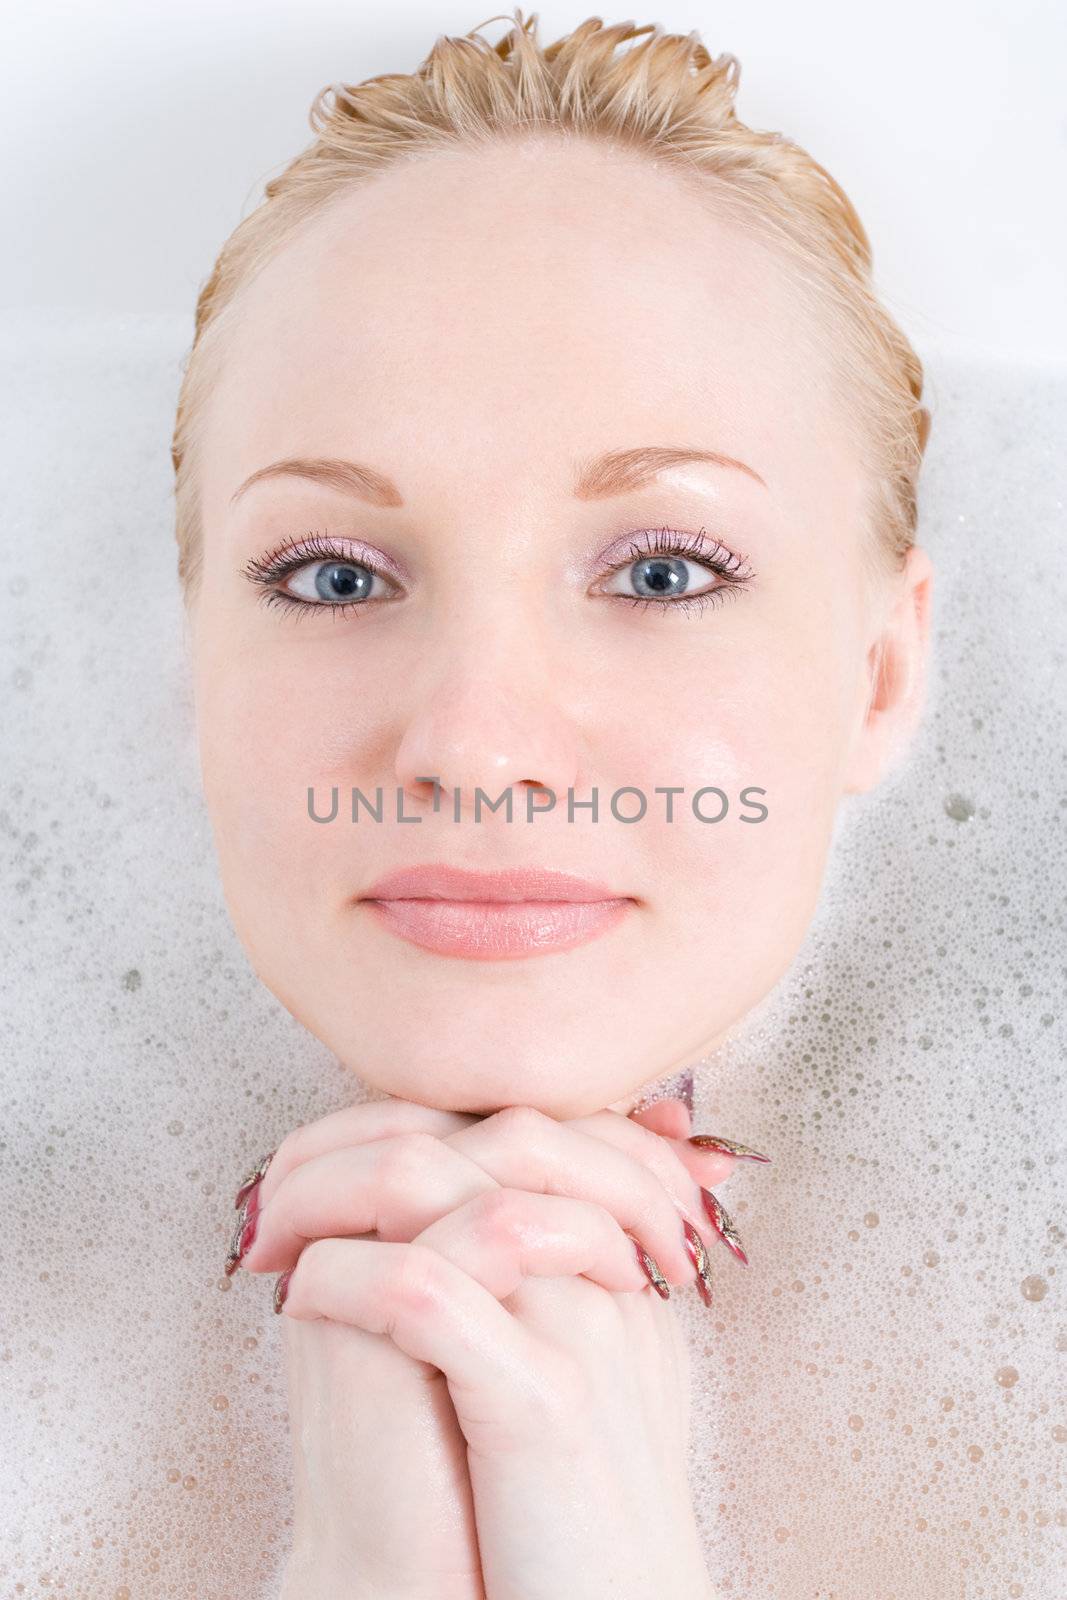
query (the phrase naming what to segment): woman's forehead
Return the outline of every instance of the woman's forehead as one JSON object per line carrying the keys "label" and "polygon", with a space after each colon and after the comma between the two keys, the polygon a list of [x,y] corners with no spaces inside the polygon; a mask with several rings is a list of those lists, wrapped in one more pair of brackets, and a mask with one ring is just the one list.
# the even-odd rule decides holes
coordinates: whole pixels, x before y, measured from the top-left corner
{"label": "woman's forehead", "polygon": [[[612,448],[691,446],[722,452],[787,481],[792,469],[811,479],[813,455],[834,466],[833,386],[826,337],[790,281],[789,263],[731,215],[717,216],[683,184],[644,161],[605,162],[596,187],[579,165],[580,213],[538,174],[520,205],[496,168],[477,154],[439,169],[416,162],[346,197],[288,242],[241,296],[207,412],[205,488],[217,506],[250,472],[292,455],[353,457],[409,479],[423,468],[437,483],[459,464],[487,482],[548,470],[564,481],[573,461]],[[617,207],[630,191],[636,192],[633,221],[622,227]]]}
{"label": "woman's forehead", "polygon": [[593,150],[597,182],[591,185],[584,151],[573,179],[574,150],[551,150],[526,189],[505,181],[486,153],[413,162],[337,202],[286,242],[243,294],[232,343],[234,359],[254,373],[319,369],[334,375],[353,361],[392,387],[408,376],[448,383],[451,371],[486,384],[507,381],[517,395],[533,385],[581,386],[583,377],[625,384],[627,371],[659,390],[706,388],[708,380],[768,376],[779,389],[795,355],[814,360],[826,341],[813,334],[786,257],[735,216],[699,200],[676,173]]}

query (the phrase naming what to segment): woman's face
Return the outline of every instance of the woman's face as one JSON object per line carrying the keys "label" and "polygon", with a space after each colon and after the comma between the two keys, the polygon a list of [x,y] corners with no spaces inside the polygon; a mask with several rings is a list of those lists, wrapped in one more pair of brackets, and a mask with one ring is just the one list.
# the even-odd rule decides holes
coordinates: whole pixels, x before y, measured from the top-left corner
{"label": "woman's face", "polygon": [[[423,1103],[472,1112],[525,1103],[560,1118],[634,1103],[641,1088],[706,1054],[770,989],[795,956],[816,902],[839,799],[871,782],[869,654],[884,616],[865,575],[862,473],[816,327],[795,296],[786,269],[737,224],[712,215],[671,171],[602,146],[542,141],[420,159],[342,200],[285,247],[250,286],[208,414],[203,460],[204,567],[191,631],[202,772],[228,908],[256,971],[284,1005],[371,1087]],[[549,868],[590,880],[623,903],[579,938],[575,911],[440,908],[366,898],[383,873],[432,862],[471,869]],[[314,534],[322,543],[271,587],[250,581],[245,564],[298,550]],[[244,480],[270,464],[300,458],[360,464],[325,481],[291,472]],[[679,449],[703,450],[745,464],[669,459]],[[351,817],[353,788],[383,810]]]}

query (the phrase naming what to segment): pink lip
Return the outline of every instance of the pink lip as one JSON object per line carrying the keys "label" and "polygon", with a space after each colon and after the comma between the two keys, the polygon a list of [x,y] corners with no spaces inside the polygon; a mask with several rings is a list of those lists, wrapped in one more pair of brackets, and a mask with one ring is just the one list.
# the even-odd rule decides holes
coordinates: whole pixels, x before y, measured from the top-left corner
{"label": "pink lip", "polygon": [[622,919],[635,902],[633,897],[616,895],[608,886],[549,869],[517,868],[487,874],[442,864],[397,870],[382,877],[359,898],[398,936],[433,952],[483,960],[511,959],[564,948],[595,938]]}

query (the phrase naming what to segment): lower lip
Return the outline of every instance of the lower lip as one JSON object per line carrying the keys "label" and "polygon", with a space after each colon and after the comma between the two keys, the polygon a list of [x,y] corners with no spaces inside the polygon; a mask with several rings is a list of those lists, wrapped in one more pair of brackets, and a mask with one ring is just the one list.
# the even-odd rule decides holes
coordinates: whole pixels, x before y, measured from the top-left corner
{"label": "lower lip", "polygon": [[364,901],[393,933],[417,946],[437,953],[477,960],[506,960],[563,949],[597,937],[621,921],[634,902],[626,898],[587,902],[539,901],[496,902],[414,898]]}

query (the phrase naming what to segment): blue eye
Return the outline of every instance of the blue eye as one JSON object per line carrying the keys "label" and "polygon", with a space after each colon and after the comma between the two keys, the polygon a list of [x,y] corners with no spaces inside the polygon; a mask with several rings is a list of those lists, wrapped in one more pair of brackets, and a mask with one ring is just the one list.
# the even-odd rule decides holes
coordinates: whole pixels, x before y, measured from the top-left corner
{"label": "blue eye", "polygon": [[[716,543],[709,544],[702,531],[699,535],[678,534],[664,528],[656,533],[649,549],[634,540],[631,544],[627,561],[612,568],[610,581],[621,579],[625,587],[598,591],[643,607],[654,606],[661,610],[700,611],[707,605],[720,603],[731,593],[736,592],[750,580],[752,573],[744,559],[735,556]],[[718,580],[713,584],[701,586],[701,574]]]}
{"label": "blue eye", "polygon": [[[298,546],[250,560],[244,570],[244,576],[264,588],[263,603],[294,610],[321,610],[341,615],[372,602],[380,604],[383,597],[378,592],[383,585],[394,589],[393,581],[369,562],[348,557],[316,533],[302,540]],[[288,588],[280,587],[289,579]]]}
{"label": "blue eye", "polygon": [[633,564],[628,570],[632,581],[639,594],[657,598],[670,597],[686,592],[691,585],[687,568],[692,564],[683,558],[675,557],[652,557]]}
{"label": "blue eye", "polygon": [[[735,555],[704,534],[683,534],[666,529],[634,535],[625,561],[611,567],[606,582],[621,580],[623,588],[597,588],[590,592],[635,605],[682,612],[699,611],[742,589],[753,575],[745,558]],[[263,589],[262,602],[301,612],[320,610],[339,616],[390,600],[399,585],[367,559],[352,558],[317,534],[311,534],[297,544],[248,561],[243,575]]]}
{"label": "blue eye", "polygon": [[294,572],[287,592],[289,596],[312,604],[318,601],[330,605],[361,602],[370,598],[381,575],[365,564],[352,561],[335,559],[328,561],[303,562]]}
{"label": "blue eye", "polygon": [[[633,586],[636,597],[658,600],[672,600],[683,594],[693,595],[699,591],[700,576],[693,577],[690,572],[700,564],[682,556],[646,556],[615,571],[614,576]],[[605,593],[624,594],[627,598],[631,597],[625,589],[604,589]],[[703,577],[710,576],[705,567]]]}

